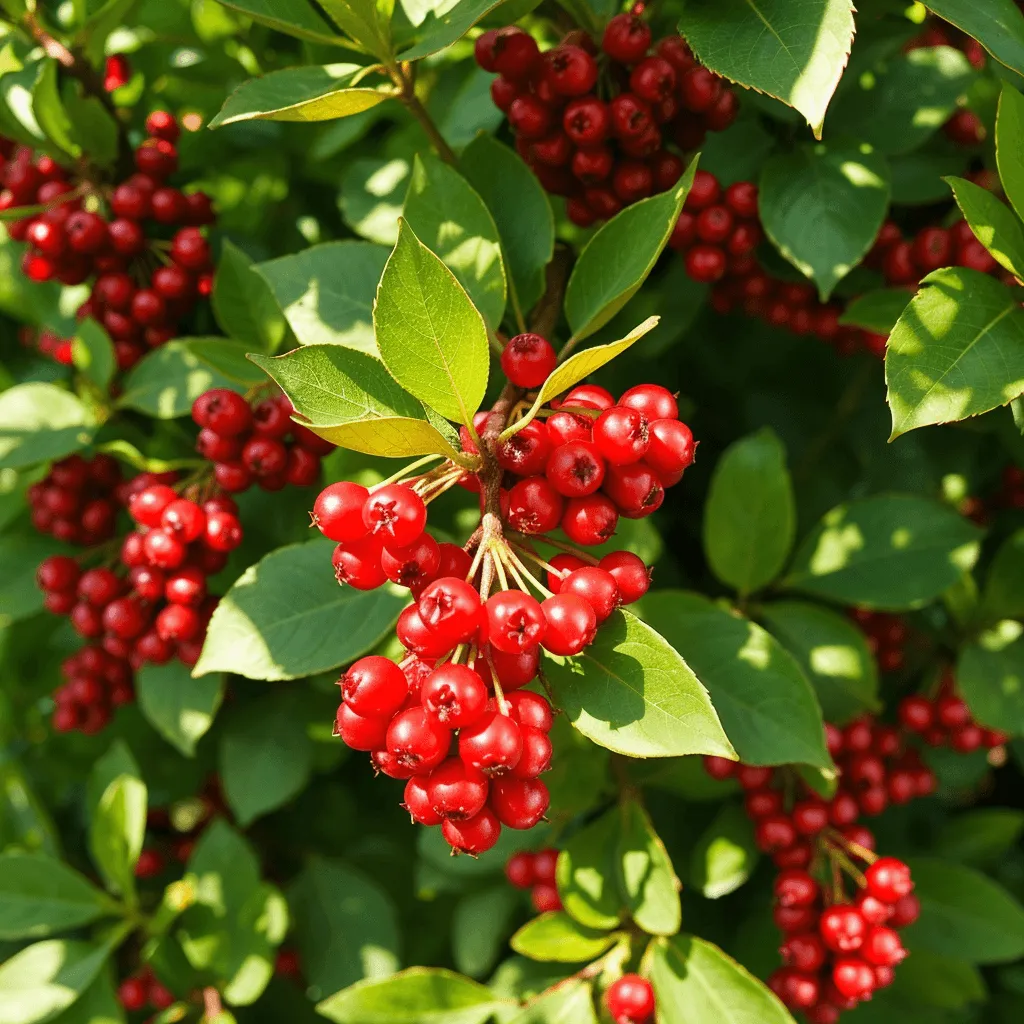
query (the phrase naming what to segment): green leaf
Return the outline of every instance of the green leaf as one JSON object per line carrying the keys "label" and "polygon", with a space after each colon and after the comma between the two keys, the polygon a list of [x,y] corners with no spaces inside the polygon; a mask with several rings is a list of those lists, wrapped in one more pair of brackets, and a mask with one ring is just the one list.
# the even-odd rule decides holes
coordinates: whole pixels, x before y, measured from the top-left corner
{"label": "green leaf", "polygon": [[109,888],[134,900],[134,869],[145,839],[147,807],[147,789],[132,755],[123,741],[117,740],[95,764],[89,779],[89,800],[90,814],[89,847],[92,858]]}
{"label": "green leaf", "polygon": [[793,657],[765,630],[737,614],[726,611],[700,595],[682,591],[662,590],[650,593],[643,599],[643,614],[687,660],[707,688],[725,731],[743,763],[765,765],[803,763],[830,770],[833,765],[826,749],[821,712],[812,689]]}
{"label": "green leaf", "polygon": [[230,94],[217,114],[208,124],[211,129],[242,121],[261,120],[296,122],[315,122],[336,119],[360,113],[393,97],[395,91],[389,86],[361,86],[357,84],[366,78],[366,68],[355,64],[340,63],[320,66],[302,66],[275,71],[243,83]]}
{"label": "green leaf", "polygon": [[922,426],[965,419],[1004,405],[1024,392],[1024,316],[1011,289],[984,273],[964,268],[944,268],[927,275],[889,337],[886,359],[886,379],[893,424],[891,439]]}
{"label": "green leaf", "polygon": [[977,559],[980,531],[949,507],[915,495],[884,494],[838,506],[826,514],[798,549],[784,586],[843,603],[895,611],[923,606],[957,582]]}
{"label": "green leaf", "polygon": [[1015,848],[1024,830],[1024,811],[1016,809],[995,807],[982,807],[949,818],[945,821],[936,839],[934,847],[935,853],[943,858],[982,868],[995,866]]}
{"label": "green leaf", "polygon": [[937,1007],[949,1010],[962,1010],[971,1003],[984,1001],[987,994],[984,981],[977,967],[959,958],[944,956],[925,949],[916,948],[897,973],[892,992],[910,1000],[915,1007]]}
{"label": "green leaf", "polygon": [[696,157],[678,184],[670,191],[645,199],[626,208],[602,226],[590,239],[577,260],[568,283],[565,300],[565,313],[575,339],[582,340],[608,323],[639,289],[648,276],[665,247],[677,221],[697,168]]}
{"label": "green leaf", "polygon": [[268,351],[274,351],[287,335],[287,326],[273,294],[264,280],[253,273],[254,262],[229,240],[225,240],[214,280],[212,304],[218,324],[228,336],[249,346]]}
{"label": "green leaf", "polygon": [[636,800],[627,799],[620,803],[620,830],[617,847],[616,866],[619,886],[633,921],[644,931],[653,935],[674,935],[680,928],[682,916],[679,894],[681,887],[668,854],[643,807]]}
{"label": "green leaf", "polygon": [[142,713],[158,733],[186,757],[194,757],[197,742],[209,731],[224,696],[224,678],[218,675],[199,679],[193,678],[188,667],[176,660],[164,665],[146,664],[136,671],[135,679],[136,695]]}
{"label": "green leaf", "polygon": [[445,969],[413,967],[385,979],[371,979],[360,982],[335,994],[317,1005],[317,1012],[338,1024],[484,1024],[496,1010],[508,1004],[496,999],[488,988]]}
{"label": "green leaf", "polygon": [[228,388],[241,392],[263,381],[263,377],[245,357],[247,349],[245,344],[221,338],[189,338],[174,340],[150,352],[127,375],[124,382],[124,391],[117,403],[119,407],[133,409],[159,419],[169,419],[187,415],[195,399],[211,388]]}
{"label": "green leaf", "polygon": [[400,217],[408,186],[411,169],[409,161],[401,157],[392,159],[361,159],[353,161],[344,176],[338,198],[339,207],[346,224],[357,234],[370,241],[393,247],[398,239]]}
{"label": "green leaf", "polygon": [[970,707],[974,718],[985,726],[1007,732],[1011,735],[1024,735],[1024,625],[1014,620],[1004,620],[961,649],[956,672],[957,688]]}
{"label": "green leaf", "polygon": [[0,966],[0,1023],[5,1024],[35,1024],[52,1019],[73,1004],[92,983],[101,970],[110,952],[109,946],[97,947],[82,941],[52,939],[38,942],[23,949]]}
{"label": "green leaf", "polygon": [[697,840],[690,857],[689,881],[708,899],[718,899],[735,891],[747,881],[758,863],[760,855],[754,836],[752,823],[741,804],[731,803],[723,806],[712,822]]}
{"label": "green leaf", "polygon": [[435,453],[453,455],[458,454],[435,426],[428,422],[423,407],[397,384],[380,361],[366,354],[334,345],[315,345],[298,349],[283,356],[271,358],[255,356],[250,357],[279,384],[314,431],[338,445],[368,454],[401,457]]}
{"label": "green leaf", "polygon": [[127,1018],[114,987],[111,967],[102,970],[71,1007],[52,1020],[52,1024],[125,1024]]}
{"label": "green leaf", "polygon": [[98,426],[89,410],[76,396],[53,384],[31,382],[13,386],[0,394],[0,468],[19,468],[50,460],[58,459],[77,451],[89,444]]}
{"label": "green leaf", "polygon": [[613,945],[616,940],[613,933],[580,925],[566,912],[548,912],[531,919],[516,932],[509,941],[513,950],[531,959],[546,962],[581,963],[595,959]]}
{"label": "green leaf", "polygon": [[41,937],[81,927],[111,913],[111,901],[82,876],[58,860],[42,854],[12,851],[0,854],[0,939],[6,940]]}
{"label": "green leaf", "polygon": [[254,269],[267,281],[295,336],[302,345],[335,344],[377,355],[377,347],[373,332],[372,311],[376,290],[389,254],[384,247],[360,241],[348,240],[317,245],[293,254],[256,265]]}
{"label": "green leaf", "polygon": [[814,688],[825,719],[840,724],[862,713],[879,711],[877,667],[863,632],[845,617],[817,604],[795,601],[766,603],[759,612],[767,627],[798,662]]}
{"label": "green leaf", "polygon": [[398,56],[400,61],[411,61],[430,56],[446,48],[466,34],[473,26],[492,10],[505,0],[460,0],[456,4],[444,4],[441,13],[432,10],[419,27],[419,41]]}
{"label": "green leaf", "polygon": [[1012,534],[999,548],[988,571],[983,596],[983,606],[987,614],[994,618],[1024,618],[1024,528]]}
{"label": "green leaf", "polygon": [[623,916],[623,899],[618,890],[616,878],[618,872],[616,851],[620,822],[618,811],[613,808],[572,836],[559,854],[556,871],[557,886],[565,911],[584,927],[605,930],[616,928]]}
{"label": "green leaf", "polygon": [[63,153],[75,157],[81,156],[81,148],[75,140],[72,123],[62,101],[58,85],[57,63],[52,60],[43,61],[40,67],[40,74],[32,92],[32,110],[39,125],[49,142]]}
{"label": "green leaf", "polygon": [[508,929],[521,904],[519,895],[505,883],[501,882],[494,887],[468,893],[460,897],[454,911],[451,930],[452,954],[457,970],[474,978],[488,976],[507,944]]}
{"label": "green leaf", "polygon": [[365,978],[384,978],[397,970],[399,941],[397,912],[391,899],[375,882],[342,862],[314,857],[298,876],[289,893],[289,902],[293,910],[304,978],[323,992],[332,992]]}
{"label": "green leaf", "polygon": [[222,5],[239,12],[259,23],[295,37],[321,43],[338,43],[338,35],[306,0],[218,0]]}
{"label": "green leaf", "polygon": [[594,998],[590,984],[569,979],[548,989],[540,995],[530,1000],[522,1012],[508,1019],[508,1024],[598,1024],[594,1008]]}
{"label": "green leaf", "polygon": [[650,977],[654,988],[660,1024],[793,1024],[793,1019],[778,998],[761,982],[714,945],[694,936],[681,935],[671,940],[659,939],[654,942]]}
{"label": "green leaf", "polygon": [[245,571],[219,603],[209,625],[202,655],[193,672],[197,676],[224,671],[255,679],[278,680],[292,679],[325,671],[352,660],[373,648],[389,631],[407,598],[385,588],[365,593],[337,585],[330,562],[334,544],[326,539],[279,548]]}
{"label": "green leaf", "polygon": [[82,150],[89,154],[90,161],[101,167],[108,167],[114,163],[118,149],[118,125],[98,97],[84,94],[80,84],[72,80],[64,80],[62,94],[66,110],[73,126],[76,140]]}
{"label": "green leaf", "polygon": [[679,28],[701,63],[723,76],[778,99],[800,111],[819,139],[826,110],[847,62],[854,34],[853,6],[850,0],[761,0],[757,4],[744,0],[688,0]]}
{"label": "green leaf", "polygon": [[377,293],[373,317],[377,343],[386,368],[401,386],[446,418],[468,425],[484,398],[489,368],[487,330],[482,317],[450,269],[418,239],[410,226],[402,220],[398,241],[387,263]]}
{"label": "green leaf", "polygon": [[79,325],[75,336],[72,341],[72,356],[75,367],[103,392],[106,392],[117,369],[116,357],[111,339],[105,330],[92,318],[86,318]]}
{"label": "green leaf", "polygon": [[482,199],[459,173],[436,157],[416,154],[402,216],[416,237],[450,269],[490,328],[494,331],[500,326],[506,303],[506,283],[497,226]]}
{"label": "green leaf", "polygon": [[889,335],[908,305],[909,297],[905,289],[894,288],[872,290],[859,296],[847,305],[839,320],[840,325],[856,326],[880,334]]}
{"label": "green leaf", "polygon": [[929,46],[898,54],[875,65],[871,71],[850,82],[832,109],[829,127],[834,131],[841,127],[843,133],[885,154],[904,154],[918,148],[947,121],[971,86],[976,75],[965,55],[951,46]]}
{"label": "green leaf", "polygon": [[4,566],[0,577],[0,629],[36,614],[44,608],[44,595],[36,582],[36,570],[43,559],[56,553],[71,555],[76,553],[74,548],[57,544],[52,537],[39,535],[34,529],[30,532],[27,523],[23,528],[13,529],[0,536],[0,565]]}
{"label": "green leaf", "polygon": [[1018,217],[1024,217],[1024,96],[1009,84],[1004,82],[999,99],[995,133],[997,167],[1002,185]]}
{"label": "green leaf", "polygon": [[977,40],[999,61],[1020,74],[1024,74],[1024,18],[1012,0],[987,0],[982,5],[968,0],[928,0],[927,7],[940,17],[950,22]]}
{"label": "green leaf", "polygon": [[727,449],[717,464],[712,478],[704,515],[704,546],[712,569],[719,579],[737,589],[741,596],[746,596],[771,582],[783,568],[792,547],[796,526],[793,488],[786,464],[785,448],[770,427],[736,442]]}
{"label": "green leaf", "polygon": [[9,759],[0,768],[0,847],[17,846],[29,851],[48,854],[54,857],[59,857],[60,842],[55,824],[46,808],[28,784],[25,774],[16,761]]}
{"label": "green leaf", "polygon": [[822,301],[826,301],[837,284],[869,251],[885,218],[889,201],[888,169],[883,156],[862,152],[856,145],[822,144],[802,146],[771,158],[764,165],[760,179],[759,214],[768,237],[792,265],[816,283]]}
{"label": "green leaf", "polygon": [[394,0],[320,0],[320,5],[337,25],[364,50],[382,60],[388,60],[392,55],[390,22],[394,7]]}
{"label": "green leaf", "polygon": [[734,752],[706,690],[677,651],[661,636],[629,612],[617,611],[603,624],[594,643],[576,658],[548,659],[546,673],[558,705],[578,730],[599,745],[630,757],[669,757],[695,753],[734,757]]}
{"label": "green leaf", "polygon": [[486,204],[496,224],[501,243],[505,266],[510,277],[510,293],[523,315],[532,309],[545,290],[545,269],[553,255],[555,236],[554,221],[550,203],[537,178],[515,152],[489,135],[481,134],[461,153],[460,167],[471,185]]}
{"label": "green leaf", "polygon": [[908,860],[915,883],[915,893],[921,901],[921,913],[917,922],[906,929],[906,943],[912,949],[918,946],[937,953],[981,964],[1010,962],[1024,956],[1024,908],[1003,888],[972,868],[935,859],[916,857]]}
{"label": "green leaf", "polygon": [[953,190],[958,204],[974,234],[996,260],[1016,277],[1024,277],[1024,228],[1015,214],[991,192],[965,179],[951,176],[945,179]]}

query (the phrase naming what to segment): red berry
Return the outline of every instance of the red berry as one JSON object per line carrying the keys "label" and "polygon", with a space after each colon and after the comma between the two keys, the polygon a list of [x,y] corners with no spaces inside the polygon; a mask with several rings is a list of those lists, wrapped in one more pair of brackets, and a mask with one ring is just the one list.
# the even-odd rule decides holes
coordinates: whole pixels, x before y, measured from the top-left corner
{"label": "red berry", "polygon": [[465,665],[447,663],[436,668],[422,683],[421,698],[423,707],[448,729],[458,729],[471,725],[482,717],[487,707],[488,695],[486,686],[478,673]]}
{"label": "red berry", "polygon": [[382,487],[371,493],[363,508],[362,517],[365,528],[389,546],[400,548],[413,543],[423,533],[427,516],[426,508],[420,496],[406,485],[393,484]]}
{"label": "red berry", "polygon": [[534,855],[526,851],[522,851],[511,856],[505,865],[505,874],[507,879],[515,888],[528,889],[532,887],[535,881],[534,860]]}
{"label": "red berry", "polygon": [[357,660],[345,673],[339,681],[343,698],[348,706],[356,713],[365,717],[390,717],[398,712],[408,696],[408,683],[401,669],[386,657],[368,656]]}
{"label": "red berry", "polygon": [[614,466],[619,466],[635,463],[644,456],[649,445],[648,421],[642,413],[631,407],[616,406],[602,413],[595,422],[593,428],[594,443],[603,458]]}
{"label": "red berry", "polygon": [[763,852],[769,853],[789,848],[797,842],[797,833],[788,817],[781,815],[771,815],[760,819],[755,826],[755,840],[758,846]]}
{"label": "red berry", "polygon": [[806,871],[796,870],[782,871],[776,878],[774,884],[775,896],[781,906],[811,906],[818,900],[820,893],[819,885]]}
{"label": "red berry", "polygon": [[574,543],[586,546],[602,544],[614,535],[619,516],[615,504],[603,494],[592,494],[585,497],[572,499],[567,502],[561,525],[564,532]]}
{"label": "red berry", "polygon": [[533,476],[543,473],[551,450],[551,443],[546,430],[541,422],[534,419],[498,447],[496,454],[497,461],[502,468],[521,476]]}
{"label": "red berry", "polygon": [[39,564],[36,574],[36,581],[41,590],[54,592],[69,591],[74,589],[79,579],[80,572],[76,560],[67,556],[50,556]]}
{"label": "red berry", "polygon": [[387,578],[381,565],[382,544],[378,538],[369,536],[360,540],[345,544],[338,544],[331,557],[338,583],[347,584],[358,590],[372,590],[384,584]]}
{"label": "red berry", "polygon": [[507,590],[494,595],[486,602],[485,609],[488,625],[488,637],[493,648],[509,654],[514,654],[537,647],[544,635],[546,626],[541,604],[529,594],[516,590]]}
{"label": "red berry", "polygon": [[343,481],[329,485],[320,492],[314,504],[312,520],[324,536],[332,540],[344,543],[359,540],[367,535],[368,530],[363,520],[363,508],[369,496],[369,491],[361,485],[351,482]]}
{"label": "red berry", "polygon": [[428,771],[441,763],[447,754],[451,743],[451,732],[423,708],[412,708],[401,712],[393,718],[387,729],[386,743],[388,752],[395,756],[400,764],[419,773]]}
{"label": "red berry", "polygon": [[615,1024],[646,1024],[653,1019],[655,1008],[655,996],[650,982],[636,974],[625,974],[608,987],[604,999],[608,1012]]}
{"label": "red berry", "polygon": [[556,354],[550,342],[536,334],[520,334],[509,340],[501,355],[502,368],[509,380],[518,387],[529,389],[539,387],[553,370],[556,364]]}
{"label": "red berry", "polygon": [[537,779],[524,779],[511,776],[506,776],[496,780],[490,784],[490,805],[503,825],[520,830],[532,828],[542,819],[550,803],[550,796],[544,783]]}
{"label": "red berry", "polygon": [[206,514],[206,524],[203,539],[204,544],[211,550],[219,552],[229,552],[238,546],[243,538],[242,526],[236,515],[229,512],[211,511]]}
{"label": "red berry", "polygon": [[130,597],[123,597],[115,600],[106,606],[103,612],[102,619],[103,628],[116,637],[125,640],[130,640],[142,633],[147,624],[147,617],[138,601]]}
{"label": "red berry", "polygon": [[870,966],[859,958],[846,957],[835,960],[832,972],[832,981],[839,993],[850,1000],[865,1000],[870,998],[876,987],[874,973]]}
{"label": "red berry", "polygon": [[[402,806],[409,812],[413,821],[426,826],[439,825],[443,818],[433,810],[427,790],[428,775],[415,775],[408,779],[404,792],[404,798]],[[379,753],[388,754],[384,751]]]}
{"label": "red berry", "polygon": [[430,809],[441,818],[461,821],[474,817],[483,809],[488,800],[490,785],[486,777],[478,770],[468,765],[458,757],[449,757],[431,772],[425,786]]}
{"label": "red berry", "polygon": [[598,79],[598,66],[593,56],[580,46],[565,43],[549,50],[544,56],[546,67],[545,79],[559,96],[583,96],[592,90]]}
{"label": "red berry", "polygon": [[534,727],[521,724],[520,728],[523,744],[522,754],[519,761],[510,773],[518,779],[530,779],[535,778],[550,768],[553,749],[551,741],[546,732]]}
{"label": "red berry", "polygon": [[724,276],[727,268],[727,260],[724,252],[720,247],[707,244],[697,244],[686,253],[684,261],[687,274],[696,282],[709,284],[719,280]]}
{"label": "red berry", "polygon": [[602,484],[605,474],[605,462],[597,445],[587,440],[573,440],[559,446],[553,450],[547,460],[545,471],[548,479],[556,490],[567,497],[581,497],[594,493]]}
{"label": "red berry", "polygon": [[911,893],[913,886],[909,866],[892,857],[882,857],[875,861],[865,872],[867,891],[882,902],[893,904]]}
{"label": "red berry", "polygon": [[543,636],[543,645],[551,653],[562,656],[571,656],[579,653],[594,640],[598,621],[592,606],[576,594],[563,592],[546,599],[540,606],[546,621],[546,626]]}
{"label": "red berry", "polygon": [[368,751],[378,750],[384,746],[390,722],[387,717],[366,717],[356,714],[345,702],[338,707],[335,726],[336,732],[347,746],[355,750]]}
{"label": "red berry", "polygon": [[242,396],[227,389],[212,389],[199,396],[193,404],[192,417],[197,424],[225,437],[237,437],[252,430],[252,414],[248,404]]}
{"label": "red berry", "polygon": [[522,736],[518,724],[509,717],[501,714],[496,709],[487,712],[470,727],[462,729],[459,734],[459,755],[469,765],[480,770],[489,777],[504,775],[517,765],[522,754]]}
{"label": "red berry", "polygon": [[474,817],[461,822],[447,819],[442,822],[442,835],[455,851],[478,855],[492,848],[498,840],[501,829],[498,819],[490,808],[485,807]]}
{"label": "red berry", "polygon": [[148,984],[141,978],[135,977],[124,980],[119,986],[117,991],[118,999],[124,1009],[130,1012],[140,1011],[146,1007],[148,1000]]}
{"label": "red berry", "polygon": [[601,46],[605,53],[614,60],[624,64],[633,64],[645,55],[651,43],[651,31],[648,25],[639,17],[626,13],[621,13],[610,19],[604,31]]}
{"label": "red berry", "polygon": [[384,548],[381,557],[381,566],[390,581],[415,590],[436,577],[440,564],[440,547],[435,539],[427,533],[422,533],[418,539],[408,546],[400,548]]}
{"label": "red berry", "polygon": [[545,476],[532,476],[517,483],[510,491],[508,497],[508,522],[513,529],[526,534],[545,534],[557,528],[564,512],[564,500]]}
{"label": "red berry", "polygon": [[443,577],[429,584],[422,592],[416,606],[425,628],[439,638],[451,642],[449,649],[459,643],[469,640],[479,627],[482,617],[482,609],[479,593],[463,579],[452,577]]}
{"label": "red berry", "polygon": [[642,462],[623,466],[609,465],[603,486],[604,493],[616,504],[620,513],[630,518],[642,518],[651,514],[659,508],[664,499],[664,487],[659,478],[651,468]]}
{"label": "red berry", "polygon": [[852,952],[860,948],[867,933],[867,925],[859,909],[849,904],[838,904],[824,910],[819,921],[819,931],[824,942],[832,950],[838,952]]}
{"label": "red berry", "polygon": [[594,610],[598,623],[604,622],[620,602],[619,590],[614,577],[605,568],[585,566],[572,572],[560,582],[558,593],[574,594],[584,599]]}

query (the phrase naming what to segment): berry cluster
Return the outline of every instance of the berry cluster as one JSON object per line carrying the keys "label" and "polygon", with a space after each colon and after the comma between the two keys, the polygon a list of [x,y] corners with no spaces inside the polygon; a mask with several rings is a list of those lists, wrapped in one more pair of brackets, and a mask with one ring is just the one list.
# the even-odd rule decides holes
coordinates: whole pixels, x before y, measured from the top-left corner
{"label": "berry cluster", "polygon": [[653,988],[648,980],[636,974],[624,974],[609,986],[604,997],[605,1005],[614,1024],[649,1024],[653,1021],[656,1007]]}
{"label": "berry cluster", "polygon": [[321,458],[334,449],[333,445],[291,419],[294,409],[287,397],[281,394],[261,400],[253,409],[244,397],[228,389],[212,389],[199,396],[192,405],[192,418],[200,428],[195,448],[200,455],[214,463],[214,476],[219,488],[230,493],[245,492],[254,482],[266,491],[278,491],[287,485],[310,486],[319,480]]}
{"label": "berry cluster", "polygon": [[123,1008],[129,1012],[138,1012],[148,1008],[159,1011],[168,1009],[176,1000],[173,993],[158,981],[149,967],[145,966],[133,975],[122,981],[117,990],[117,997]]}
{"label": "berry cluster", "polygon": [[872,611],[865,609],[851,609],[850,616],[864,634],[869,648],[874,656],[881,672],[894,672],[899,670],[905,665],[907,644],[909,637],[909,629],[905,620],[900,616],[888,613]]}
{"label": "berry cluster", "polygon": [[555,879],[558,851],[553,848],[546,848],[535,852],[521,851],[511,856],[504,867],[507,880],[515,887],[524,890],[529,890],[532,905],[538,913],[562,910],[562,905]]}
{"label": "berry cluster", "polygon": [[683,174],[684,162],[668,147],[669,142],[685,154],[699,148],[708,130],[721,131],[734,121],[739,106],[735,95],[722,79],[698,64],[683,38],[669,35],[653,47],[650,26],[636,14],[622,13],[609,20],[599,48],[587,33],[574,31],[560,44],[542,54],[531,36],[514,26],[485,32],[476,40],[475,58],[482,69],[499,74],[490,87],[493,101],[509,118],[519,152],[549,192],[566,197],[568,217],[582,227],[613,216],[624,207],[653,194],[671,189]]}
{"label": "berry cluster", "polygon": [[966,220],[959,220],[949,228],[930,226],[922,228],[912,238],[905,238],[899,226],[890,220],[884,223],[865,261],[865,265],[878,269],[883,275],[887,284],[894,287],[906,286],[915,287],[922,278],[934,270],[949,266],[959,266],[992,275],[1006,276],[990,253],[975,236]]}
{"label": "berry cluster", "polygon": [[65,543],[88,547],[110,539],[115,532],[118,507],[125,502],[120,464],[108,455],[100,454],[90,459],[74,454],[53,463],[46,477],[28,488],[27,495],[33,525],[37,530]]}
{"label": "berry cluster", "polygon": [[[59,732],[80,731],[86,734],[93,734],[103,729],[109,722],[115,709],[135,700],[132,669],[127,659],[115,656],[97,645],[88,645],[65,659],[62,665],[62,674],[65,681],[53,694],[55,704],[52,719],[54,729]],[[54,566],[52,558],[46,572],[63,571],[68,567]]]}
{"label": "berry cluster", "polygon": [[[136,172],[115,187],[99,186],[64,169],[48,156],[37,156],[28,148],[9,149],[0,168],[0,210],[39,205],[44,211],[6,224],[11,238],[29,243],[21,265],[26,277],[37,282],[55,280],[68,286],[92,280],[91,296],[79,307],[78,318],[91,317],[102,324],[112,339],[119,369],[128,369],[149,350],[173,339],[199,297],[211,294],[212,266],[209,247],[201,229],[215,221],[209,196],[199,191],[186,194],[166,182],[177,169],[179,125],[171,115],[157,110],[146,119],[147,139],[134,151]],[[70,348],[47,337],[47,346],[61,362],[69,361]],[[175,230],[170,240],[161,239],[159,231]]]}
{"label": "berry cluster", "polygon": [[933,699],[923,695],[906,696],[898,705],[898,718],[905,729],[918,735],[925,744],[932,747],[948,747],[959,753],[967,754],[982,749],[993,749],[1006,743],[1008,738],[1004,732],[984,727],[975,722],[965,701],[956,693],[955,682],[951,672],[947,671],[943,678],[938,692]]}

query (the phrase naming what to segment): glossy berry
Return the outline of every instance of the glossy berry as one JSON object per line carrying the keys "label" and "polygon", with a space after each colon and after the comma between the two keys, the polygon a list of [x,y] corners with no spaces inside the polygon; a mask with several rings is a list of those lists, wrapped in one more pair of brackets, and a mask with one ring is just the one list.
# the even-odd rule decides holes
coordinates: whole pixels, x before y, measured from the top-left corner
{"label": "glossy berry", "polygon": [[913,885],[909,867],[899,860],[889,857],[882,857],[877,860],[866,870],[865,875],[868,892],[883,902],[893,904],[912,893]]}
{"label": "glossy berry", "polygon": [[650,443],[647,418],[639,411],[630,407],[617,406],[602,413],[593,425],[593,435],[594,443],[603,458],[613,465],[624,465],[634,463],[643,457]]}
{"label": "glossy berry", "polygon": [[579,653],[594,640],[597,628],[597,617],[592,606],[576,594],[564,592],[546,599],[540,606],[547,624],[541,641],[546,649],[556,655],[571,656]]}
{"label": "glossy berry", "polygon": [[431,810],[441,818],[452,820],[465,820],[473,817],[481,811],[487,802],[490,788],[487,778],[478,770],[468,765],[459,758],[453,757],[444,761],[430,773],[425,788]]}
{"label": "glossy berry", "polygon": [[399,713],[387,728],[386,745],[388,751],[396,757],[399,763],[418,772],[427,771],[441,763],[448,751],[452,737],[448,729],[423,708],[413,708]]}
{"label": "glossy berry", "polygon": [[365,717],[389,717],[396,713],[405,701],[408,694],[408,683],[400,668],[388,659],[378,656],[367,656],[356,661],[345,673],[339,681],[343,699],[354,712]]}
{"label": "glossy berry", "polygon": [[495,709],[487,712],[470,727],[462,729],[459,734],[459,754],[466,763],[492,777],[503,775],[516,766],[522,754],[522,738],[519,726],[512,720]]}
{"label": "glossy berry", "polygon": [[485,609],[488,626],[488,634],[491,645],[498,650],[511,655],[536,647],[544,637],[546,626],[545,616],[540,603],[530,595],[518,590],[507,590],[494,595],[486,602]]}
{"label": "glossy berry", "polygon": [[465,665],[448,663],[437,667],[422,683],[421,698],[423,707],[448,729],[458,729],[471,725],[481,718],[486,708],[488,698],[487,689],[479,674]]}
{"label": "glossy berry", "polygon": [[529,388],[539,387],[553,370],[556,363],[556,354],[550,342],[536,334],[521,334],[510,339],[502,352],[501,359],[502,369],[510,381],[518,387]]}
{"label": "glossy berry", "polygon": [[624,64],[632,64],[639,60],[646,54],[651,42],[651,29],[642,19],[631,14],[621,13],[610,19],[604,31],[601,46],[605,53],[614,60]]}
{"label": "glossy berry", "polygon": [[460,822],[446,818],[442,824],[442,834],[453,850],[474,855],[478,855],[492,848],[500,837],[501,826],[497,817],[490,808],[485,807],[475,816]]}
{"label": "glossy berry", "polygon": [[533,828],[544,816],[551,801],[546,785],[538,779],[526,779],[518,778],[513,775],[507,775],[491,782],[490,805],[502,824],[513,829],[522,830]]}
{"label": "glossy berry", "polygon": [[653,1019],[655,1008],[655,1000],[653,988],[647,980],[635,974],[626,974],[614,981],[605,994],[605,1006],[615,1024],[646,1024]]}

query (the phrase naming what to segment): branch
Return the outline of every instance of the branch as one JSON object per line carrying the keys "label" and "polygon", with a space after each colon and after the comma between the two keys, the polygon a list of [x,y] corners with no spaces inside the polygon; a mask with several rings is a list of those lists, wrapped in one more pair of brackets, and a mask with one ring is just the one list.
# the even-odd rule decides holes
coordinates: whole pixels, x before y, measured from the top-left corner
{"label": "branch", "polygon": [[561,316],[564,297],[572,262],[572,252],[567,246],[559,245],[556,249],[552,260],[546,270],[546,290],[533,311],[531,331],[549,340],[554,333]]}
{"label": "branch", "polygon": [[453,167],[457,167],[458,160],[454,152],[447,143],[433,119],[416,94],[414,79],[407,63],[394,68],[389,69],[393,80],[400,91],[399,97],[424,130],[439,157]]}

